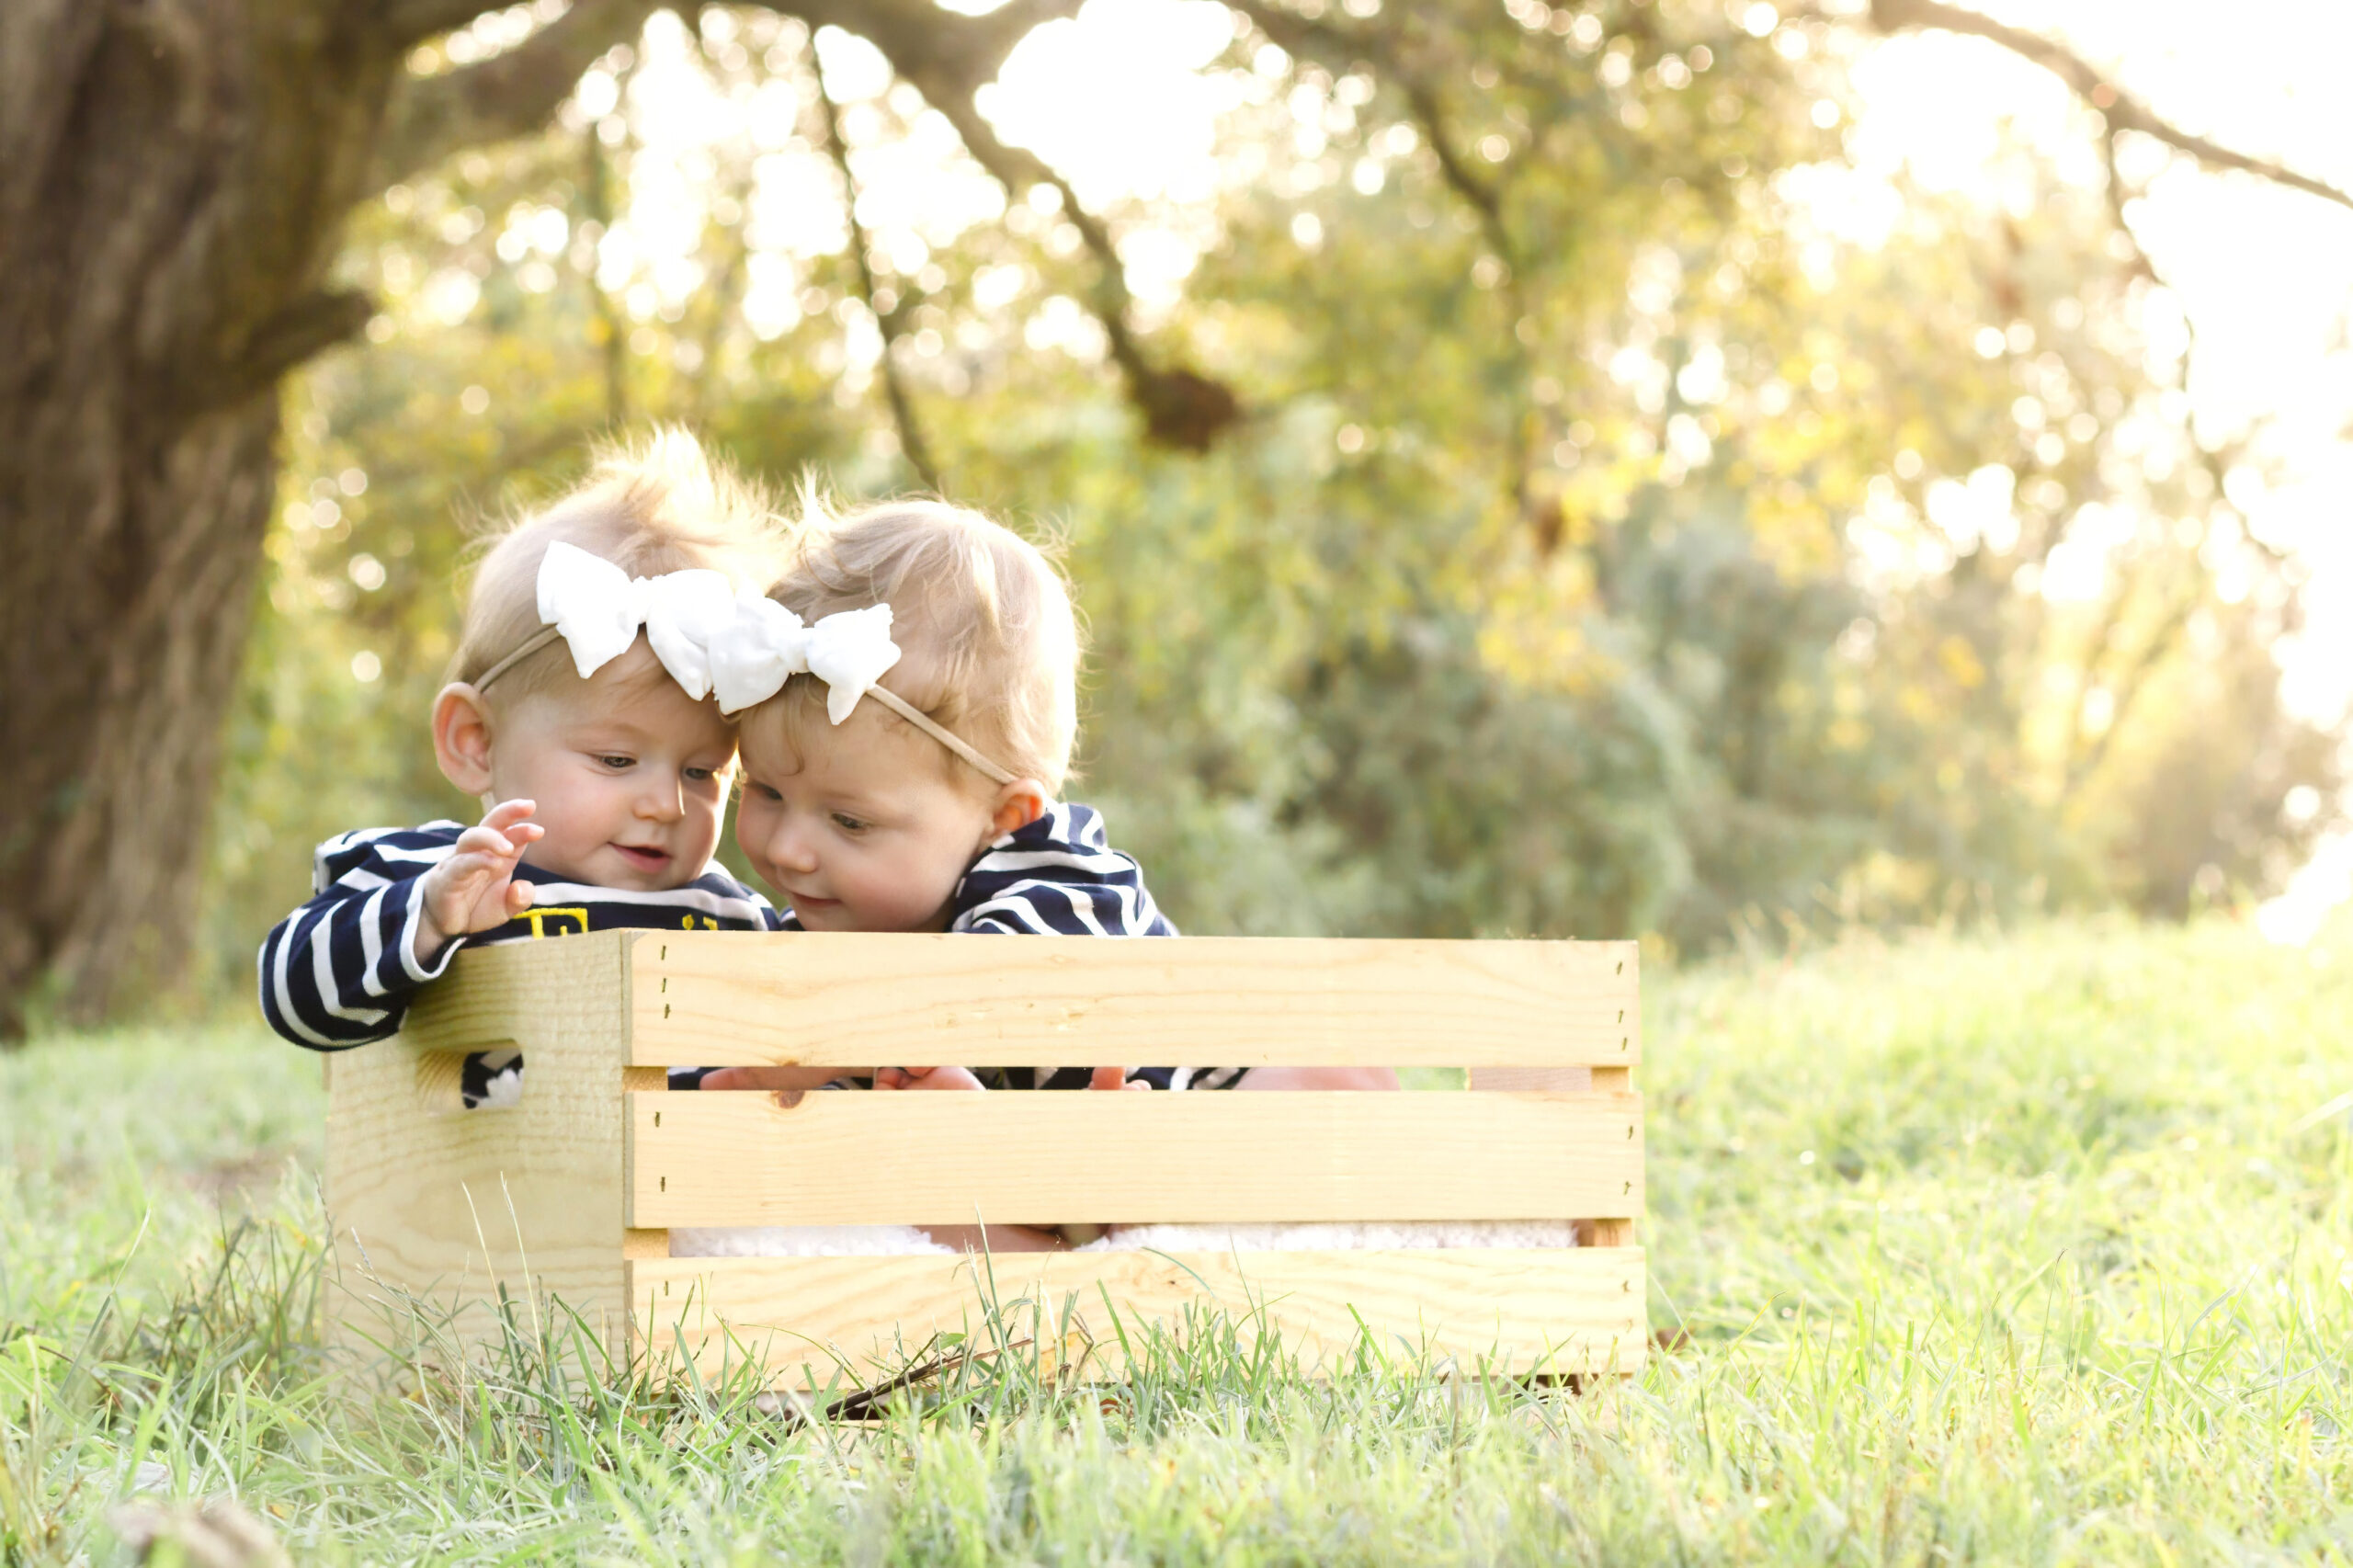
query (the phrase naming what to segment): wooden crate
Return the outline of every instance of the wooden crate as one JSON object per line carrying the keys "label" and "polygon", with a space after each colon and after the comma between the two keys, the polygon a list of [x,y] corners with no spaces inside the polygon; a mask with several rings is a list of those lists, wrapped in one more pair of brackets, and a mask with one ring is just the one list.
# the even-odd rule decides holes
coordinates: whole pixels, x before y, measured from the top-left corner
{"label": "wooden crate", "polygon": [[[501,1292],[527,1312],[560,1299],[614,1358],[761,1355],[779,1381],[803,1384],[895,1369],[901,1352],[975,1321],[984,1288],[1109,1339],[1111,1312],[1175,1325],[1203,1303],[1272,1328],[1310,1357],[1341,1349],[1366,1325],[1391,1343],[1516,1373],[1631,1371],[1646,1350],[1644,1264],[1632,1230],[1643,1202],[1637,955],[1634,944],[1197,938],[1159,940],[877,935],[617,932],[473,949],[420,996],[397,1039],[331,1059],[326,1197],[335,1233],[332,1336],[347,1346],[399,1332],[404,1296],[437,1302],[460,1346],[491,1334]],[[1591,1244],[1580,1248],[1022,1256],[674,1259],[673,1226],[999,1223],[1576,1219]],[[1474,1094],[807,1094],[789,1109],[767,1094],[667,1093],[666,1066],[774,1063],[862,1067],[892,1062],[1028,1066],[1166,1063],[1469,1067]],[[457,1063],[466,1052],[509,1045],[529,1060],[520,1106],[467,1113],[457,1105]]]}

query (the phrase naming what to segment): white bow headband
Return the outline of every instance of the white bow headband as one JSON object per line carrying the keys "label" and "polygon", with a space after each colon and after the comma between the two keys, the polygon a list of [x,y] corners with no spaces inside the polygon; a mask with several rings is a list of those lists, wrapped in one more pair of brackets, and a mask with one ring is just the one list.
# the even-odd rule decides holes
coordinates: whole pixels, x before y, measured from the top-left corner
{"label": "white bow headband", "polygon": [[878,683],[903,653],[891,637],[892,611],[887,603],[828,615],[807,627],[792,610],[749,589],[739,591],[717,570],[684,570],[652,578],[632,578],[619,566],[559,540],[550,544],[537,579],[538,609],[544,627],[472,683],[483,690],[517,664],[562,636],[583,680],[631,646],[642,625],[656,658],[691,699],[715,695],[722,713],[732,714],[773,697],[794,674],[810,673],[827,684],[827,716],[839,726],[868,695],[1000,784],[1013,783],[1017,777]]}

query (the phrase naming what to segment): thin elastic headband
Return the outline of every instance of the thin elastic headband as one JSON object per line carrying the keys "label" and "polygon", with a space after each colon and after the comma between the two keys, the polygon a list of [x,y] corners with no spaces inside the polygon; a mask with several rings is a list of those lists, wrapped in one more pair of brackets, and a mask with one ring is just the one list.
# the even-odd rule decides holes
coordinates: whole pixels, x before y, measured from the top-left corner
{"label": "thin elastic headband", "polygon": [[526,659],[554,642],[560,634],[557,628],[549,626],[533,634],[516,649],[498,661],[472,682],[477,690],[485,690],[500,676]]}
{"label": "thin elastic headband", "polygon": [[1011,784],[1017,780],[1014,774],[987,758],[964,741],[878,683],[869,687],[866,694],[938,742],[998,784]]}

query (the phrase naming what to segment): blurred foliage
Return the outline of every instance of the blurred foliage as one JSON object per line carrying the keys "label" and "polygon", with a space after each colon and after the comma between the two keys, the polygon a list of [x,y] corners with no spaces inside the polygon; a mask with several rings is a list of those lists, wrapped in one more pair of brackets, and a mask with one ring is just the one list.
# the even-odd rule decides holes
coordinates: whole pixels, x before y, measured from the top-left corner
{"label": "blurred foliage", "polygon": [[[2013,199],[1995,210],[1868,183],[1841,163],[1839,34],[1755,6],[1657,1],[1584,9],[1447,1],[1395,23],[1408,65],[1350,59],[1335,28],[1296,57],[1244,22],[1221,58],[1220,195],[1109,203],[1152,344],[1235,389],[1245,422],[1206,458],[1144,445],[1086,308],[1095,265],[1051,190],[1009,202],[909,86],[856,94],[859,46],[753,8],[706,7],[697,37],[666,14],[597,69],[549,132],[392,190],[354,225],[345,269],[384,303],[366,346],[316,366],[289,394],[290,457],[272,567],[214,830],[211,932],[222,980],[243,973],[259,930],[302,894],[309,846],[334,830],[469,812],[434,772],[424,721],[451,646],[465,548],[475,521],[556,493],[598,433],[678,418],[781,488],[807,471],[856,495],[913,486],[876,363],[891,352],[948,492],[1063,544],[1092,633],[1082,781],[1181,924],[1194,932],[1657,935],[1685,949],[1779,923],[1897,922],[2117,900],[2159,913],[2276,888],[2335,817],[2337,737],[2282,710],[2270,647],[2297,628],[2299,565],[2251,538],[2224,491],[2242,460],[2195,439],[2181,387],[2187,331],[2097,191],[2010,153]],[[818,106],[819,58],[842,112],[880,298],[863,299]]]}

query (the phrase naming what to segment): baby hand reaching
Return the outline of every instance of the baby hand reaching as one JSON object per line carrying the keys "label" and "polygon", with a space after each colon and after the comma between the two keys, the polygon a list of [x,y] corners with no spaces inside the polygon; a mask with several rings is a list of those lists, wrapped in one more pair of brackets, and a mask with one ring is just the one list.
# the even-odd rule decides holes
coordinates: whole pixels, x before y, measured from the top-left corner
{"label": "baby hand reaching", "polygon": [[842,1075],[839,1068],[789,1066],[737,1066],[717,1069],[703,1075],[699,1087],[707,1091],[770,1091],[792,1096],[795,1104],[801,1092],[822,1088]]}
{"label": "baby hand reaching", "polygon": [[1095,1067],[1091,1072],[1088,1088],[1095,1091],[1150,1091],[1154,1086],[1148,1080],[1129,1081],[1127,1077],[1128,1069],[1118,1067]]}
{"label": "baby hand reaching", "polygon": [[983,1092],[985,1087],[969,1069],[961,1066],[877,1068],[871,1086],[877,1091],[962,1090]]}
{"label": "baby hand reaching", "polygon": [[515,871],[527,846],[545,835],[542,827],[527,820],[535,810],[535,801],[527,799],[501,801],[476,825],[460,834],[450,854],[426,873],[412,955],[421,966],[433,964],[449,943],[464,935],[494,929],[532,906],[533,892],[530,883],[515,881]]}

